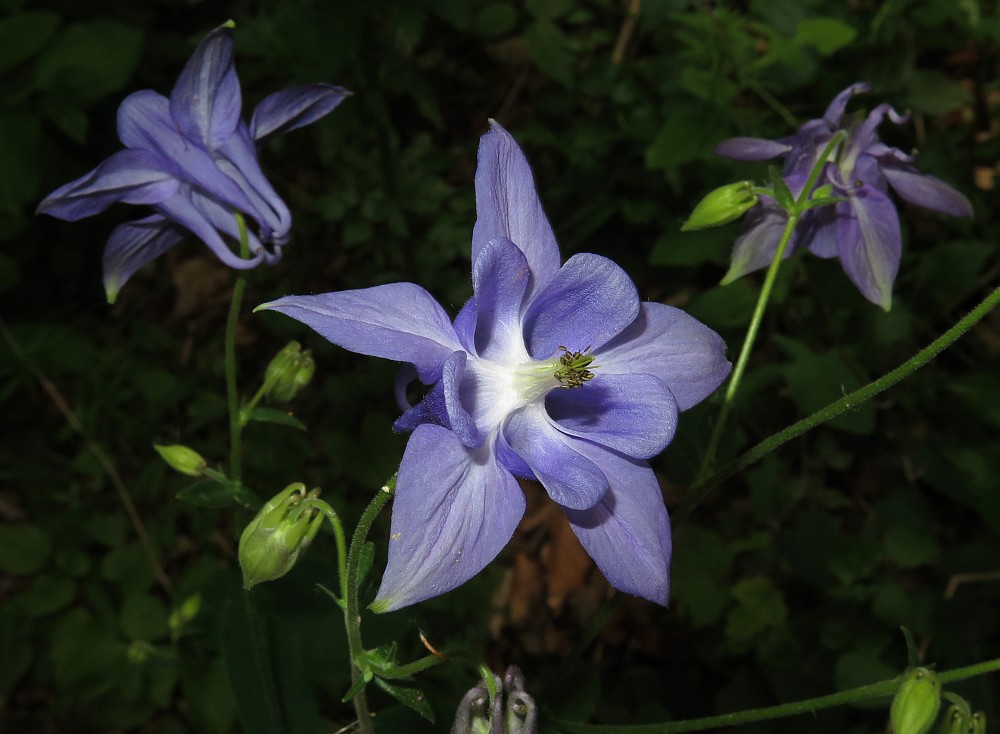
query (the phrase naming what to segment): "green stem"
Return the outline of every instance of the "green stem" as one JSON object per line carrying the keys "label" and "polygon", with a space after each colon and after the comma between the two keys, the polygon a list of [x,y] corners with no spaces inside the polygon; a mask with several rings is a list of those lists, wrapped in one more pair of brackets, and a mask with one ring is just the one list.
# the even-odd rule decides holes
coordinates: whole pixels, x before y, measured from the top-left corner
{"label": "green stem", "polygon": [[347,583],[347,556],[345,536],[342,523],[336,511],[326,502],[314,497],[310,497],[301,502],[290,519],[292,523],[305,511],[310,508],[317,509],[325,515],[333,528],[337,550],[338,570],[338,578],[342,596]]}
{"label": "green stem", "polygon": [[772,451],[789,441],[857,406],[906,378],[960,338],[974,325],[1000,304],[1000,286],[964,317],[939,337],[900,366],[865,386],[831,403],[822,409],[774,434],[724,466],[711,476],[695,484],[684,503],[674,514],[675,525],[682,523],[692,510],[715,486],[753,464]]}
{"label": "green stem", "polygon": [[[242,481],[241,435],[242,427],[239,408],[236,375],[235,333],[246,284],[246,277],[243,271],[239,271],[234,286],[226,325],[225,340],[225,365],[226,387],[230,426],[230,478],[239,485]],[[246,259],[249,255],[248,234],[245,219],[238,211],[235,215],[238,224],[240,239],[240,257]]]}
{"label": "green stem", "polygon": [[[365,510],[355,530],[347,557],[346,572],[341,592],[345,603],[344,608],[345,624],[351,664],[352,686],[357,686],[364,672],[358,662],[365,656],[361,632],[361,619],[359,603],[359,570],[361,556],[373,521],[394,493],[396,480],[395,474],[379,491]],[[358,734],[373,734],[373,728],[364,687],[352,698],[358,723]]]}
{"label": "green stem", "polygon": [[696,484],[700,483],[713,465],[717,448],[737,391],[741,381],[771,294],[776,277],[792,235],[799,220],[799,214],[790,214],[787,220],[773,259],[769,267],[748,328],[741,350],[727,386],[723,403],[696,479]]}
{"label": "green stem", "polygon": [[[695,481],[695,485],[701,484],[714,464],[716,451],[736,394],[740,384],[780,267],[794,231],[803,213],[811,207],[810,197],[829,158],[846,138],[846,131],[839,131],[830,139],[811,170],[804,186],[794,201],[785,203],[788,217],[773,258],[768,269],[736,364],[729,380],[721,409]],[[681,507],[681,514],[687,515],[696,503],[691,501],[691,494]],[[779,185],[787,190],[783,181],[774,174],[773,184],[777,190]]]}
{"label": "green stem", "polygon": [[444,663],[448,661],[447,657],[443,655],[429,655],[415,661],[388,669],[379,672],[379,677],[386,679],[393,679],[406,678],[423,671]]}
{"label": "green stem", "polygon": [[[745,710],[738,712],[682,721],[640,725],[591,725],[557,720],[553,722],[559,730],[568,734],[675,734],[727,727],[818,711],[823,709],[866,700],[891,696],[895,693],[904,678],[899,677],[838,693],[770,707]],[[990,673],[1000,671],[1000,658],[938,674],[941,683],[949,683]]]}

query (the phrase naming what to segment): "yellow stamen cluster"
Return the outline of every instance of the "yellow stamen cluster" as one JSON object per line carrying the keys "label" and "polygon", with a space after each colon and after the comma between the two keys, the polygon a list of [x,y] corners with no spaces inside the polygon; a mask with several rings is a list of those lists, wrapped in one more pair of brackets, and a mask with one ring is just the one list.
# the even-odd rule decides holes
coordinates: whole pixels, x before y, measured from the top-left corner
{"label": "yellow stamen cluster", "polygon": [[591,353],[591,346],[582,351],[571,352],[564,346],[558,346],[563,353],[559,359],[559,365],[554,375],[562,388],[573,388],[582,387],[585,382],[593,379],[594,373],[587,368],[592,364],[595,358]]}

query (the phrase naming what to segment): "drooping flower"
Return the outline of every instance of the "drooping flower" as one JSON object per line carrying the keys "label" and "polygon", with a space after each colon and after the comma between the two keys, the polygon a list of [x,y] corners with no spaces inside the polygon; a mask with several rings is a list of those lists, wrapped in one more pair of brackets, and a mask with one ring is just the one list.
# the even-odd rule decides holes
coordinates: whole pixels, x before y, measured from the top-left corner
{"label": "drooping flower", "polygon": [[[759,161],[784,156],[782,176],[794,195],[799,195],[826,145],[839,130],[847,131],[847,139],[824,167],[818,185],[832,184],[833,195],[847,200],[805,212],[785,256],[802,247],[823,258],[839,258],[848,277],[867,299],[888,310],[901,255],[902,241],[898,214],[888,194],[889,186],[907,202],[953,216],[972,216],[972,206],[964,196],[936,177],[920,173],[913,164],[916,158],[881,142],[876,130],[885,118],[899,125],[907,120],[886,103],[876,106],[864,120],[843,123],[846,106],[853,95],[869,91],[870,85],[859,82],[838,93],[821,118],[805,122],[794,135],[774,141],[754,138],[732,138],[717,145],[715,153],[738,160]],[[762,197],[762,202],[748,214],[743,231],[735,244],[730,269],[722,283],[727,283],[747,273],[766,267],[774,256],[788,214],[768,197]]]}
{"label": "drooping flower", "polygon": [[492,675],[494,695],[492,702],[485,680],[467,692],[459,704],[451,730],[451,734],[535,734],[537,730],[537,708],[532,696],[526,692],[524,676],[517,666],[511,665],[506,670],[502,682],[497,675]]}
{"label": "drooping flower", "polygon": [[396,430],[412,430],[399,471],[391,525],[388,564],[373,610],[393,610],[452,590],[483,569],[508,542],[523,514],[526,501],[515,477],[537,479],[564,512],[581,542],[614,588],[666,604],[671,546],[669,522],[657,481],[646,460],[660,452],[673,438],[678,414],[712,393],[730,371],[720,336],[678,309],[658,303],[641,303],[636,288],[623,270],[607,258],[583,252],[561,265],[557,243],[537,197],[530,168],[514,139],[496,123],[481,140],[476,181],[477,220],[472,236],[473,294],[453,323],[425,289],[407,282],[311,296],[289,296],[261,306],[296,318],[335,344],[352,351],[412,364],[421,382],[435,387],[396,422]]}
{"label": "drooping flower", "polygon": [[[88,174],[53,191],[39,206],[37,210],[71,222],[97,214],[116,202],[151,206],[156,214],[114,228],[104,251],[103,276],[109,302],[114,302],[120,288],[135,271],[179,242],[188,233],[200,238],[228,267],[247,270],[263,262],[275,264],[289,238],[291,219],[287,206],[272,188],[259,166],[256,142],[310,124],[332,111],[350,92],[330,84],[311,84],[287,89],[268,96],[256,107],[249,125],[241,118],[241,91],[233,60],[232,21],[214,30],[202,41],[184,68],[168,98],[150,89],[130,94],[118,108],[118,136],[127,149],[115,153]],[[238,212],[247,219],[250,258],[242,258],[227,245],[225,237],[239,239]]]}

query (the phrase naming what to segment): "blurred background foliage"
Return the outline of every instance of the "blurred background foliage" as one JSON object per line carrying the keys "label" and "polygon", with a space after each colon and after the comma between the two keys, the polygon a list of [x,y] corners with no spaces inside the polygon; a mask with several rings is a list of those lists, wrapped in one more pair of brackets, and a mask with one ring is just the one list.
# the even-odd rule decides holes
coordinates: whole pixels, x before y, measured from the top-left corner
{"label": "blurred background foliage", "polygon": [[[199,38],[228,17],[236,20],[237,66],[248,105],[290,84],[329,80],[356,93],[326,120],[264,147],[262,164],[295,214],[293,240],[280,267],[252,271],[247,303],[400,280],[421,283],[455,312],[470,294],[469,258],[476,145],[491,116],[513,131],[525,149],[564,256],[588,250],[611,256],[633,276],[644,298],[681,306],[723,334],[735,354],[757,293],[756,276],[719,288],[737,226],[685,234],[678,227],[701,195],[726,182],[766,174],[763,166],[713,158],[712,147],[725,136],[785,136],[854,80],[871,81],[875,92],[852,102],[852,112],[885,100],[913,112],[910,124],[882,129],[888,143],[920,151],[920,167],[963,190],[977,208],[973,221],[955,221],[903,206],[905,251],[891,314],[863,300],[833,261],[796,256],[785,267],[723,448],[722,460],[895,366],[951,324],[992,287],[999,273],[995,177],[1000,170],[997,3],[973,0],[753,0],[733,3],[674,0],[247,0],[225,3],[208,0],[0,0],[0,291],[5,345],[0,351],[0,730],[7,732],[334,732],[351,719],[340,697],[349,685],[340,612],[315,585],[336,583],[332,540],[322,536],[290,576],[254,591],[249,606],[241,592],[233,542],[250,516],[239,509],[195,506],[175,498],[189,483],[163,466],[151,444],[186,443],[221,465],[227,440],[220,340],[232,275],[197,242],[186,242],[138,274],[109,308],[99,280],[102,247],[113,225],[135,214],[120,207],[76,225],[32,215],[40,197],[116,151],[115,109],[127,92],[150,87],[166,94]],[[897,674],[907,661],[900,625],[912,630],[924,661],[945,669],[995,656],[1000,648],[1000,320],[994,315],[908,382],[787,446],[717,490],[676,533],[671,608],[630,600],[620,606],[582,657],[567,658],[610,592],[555,509],[528,485],[529,511],[511,546],[474,582],[429,603],[365,622],[366,643],[399,641],[401,660],[424,654],[418,630],[440,649],[472,651],[498,669],[516,662],[543,709],[574,720],[641,722],[698,716],[823,694]],[[271,355],[295,337],[317,354],[317,377],[292,408],[309,430],[254,423],[245,433],[248,484],[262,498],[297,480],[319,487],[350,523],[398,463],[406,438],[392,435],[394,366],[339,351],[287,318],[246,313],[239,331],[243,393],[253,392]],[[419,679],[438,717],[432,726],[376,690],[379,732],[444,731],[474,673],[458,664],[439,667]],[[669,507],[678,505],[692,479],[718,404],[710,401],[684,415],[677,439],[655,463]],[[885,728],[887,706],[830,710],[808,721],[812,732],[878,732]],[[997,677],[953,688],[1000,720]],[[159,577],[122,502],[133,501],[164,574]],[[743,731],[799,732],[804,722],[792,719]],[[270,723],[260,707],[268,697],[278,702],[284,721]],[[375,541],[384,550],[388,516],[376,526]]]}

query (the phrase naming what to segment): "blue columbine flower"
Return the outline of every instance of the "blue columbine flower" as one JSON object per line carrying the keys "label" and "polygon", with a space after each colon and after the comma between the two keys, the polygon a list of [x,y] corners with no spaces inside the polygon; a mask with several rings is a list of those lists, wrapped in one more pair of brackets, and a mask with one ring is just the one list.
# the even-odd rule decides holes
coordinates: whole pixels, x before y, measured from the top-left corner
{"label": "blue columbine flower", "polygon": [[[104,282],[109,302],[114,301],[120,288],[135,271],[179,242],[187,232],[198,237],[228,266],[241,269],[278,261],[289,236],[291,217],[287,207],[263,175],[258,162],[256,143],[267,137],[310,124],[333,110],[350,92],[330,84],[312,84],[288,89],[268,96],[256,107],[249,126],[241,118],[241,92],[233,61],[232,21],[210,32],[189,59],[168,98],[150,89],[129,95],[118,108],[118,135],[126,149],[114,154],[88,174],[53,191],[39,206],[37,210],[71,222],[101,212],[115,202],[151,205],[157,214],[118,226],[112,232],[104,253]],[[248,233],[251,257],[243,259],[230,249],[223,237],[239,238],[237,211],[253,225]]]}
{"label": "blue columbine flower", "polygon": [[[719,155],[740,160],[755,161],[784,156],[782,175],[794,195],[798,195],[827,143],[842,128],[849,135],[834,158],[825,164],[819,184],[831,184],[834,196],[845,197],[845,201],[806,212],[785,255],[803,246],[822,258],[839,257],[846,274],[866,298],[888,310],[891,305],[892,286],[898,270],[902,243],[898,214],[888,194],[888,187],[912,204],[954,216],[972,216],[972,207],[965,197],[940,179],[919,172],[913,164],[915,157],[882,143],[876,130],[886,116],[897,125],[907,120],[886,103],[876,106],[865,119],[845,126],[842,122],[847,103],[856,94],[871,90],[868,84],[858,82],[837,95],[821,118],[806,122],[794,135],[773,141],[754,138],[734,138],[721,142],[714,151]],[[728,283],[746,273],[766,267],[773,257],[788,215],[767,197],[747,217],[743,232],[734,246],[731,267],[722,283]]]}
{"label": "blue columbine flower", "polygon": [[528,163],[513,138],[495,122],[481,141],[476,179],[477,220],[472,234],[473,294],[453,323],[425,289],[407,282],[311,296],[289,296],[261,306],[291,316],[347,350],[412,364],[420,380],[434,389],[395,423],[398,430],[413,430],[399,470],[386,569],[373,610],[393,610],[452,590],[483,569],[509,541],[526,507],[516,477],[538,480],[564,511],[580,541],[615,588],[666,604],[671,546],[668,517],[654,473],[646,462],[671,442],[679,413],[711,394],[730,371],[720,336],[678,309],[657,303],[642,303],[628,275],[612,261],[594,254],[577,254],[561,266],[556,240],[539,202]]}

